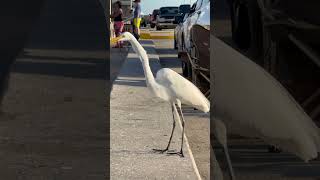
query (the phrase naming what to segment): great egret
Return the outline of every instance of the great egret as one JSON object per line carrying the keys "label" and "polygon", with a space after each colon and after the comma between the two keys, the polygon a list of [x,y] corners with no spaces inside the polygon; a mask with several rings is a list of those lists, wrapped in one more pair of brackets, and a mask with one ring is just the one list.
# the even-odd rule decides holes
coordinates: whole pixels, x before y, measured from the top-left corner
{"label": "great egret", "polygon": [[[170,69],[166,68],[161,69],[157,72],[156,79],[154,78],[151,70],[149,64],[149,60],[147,54],[145,50],[131,33],[125,32],[121,36],[111,39],[111,44],[114,44],[118,41],[129,41],[132,45],[133,50],[138,54],[142,64],[146,78],[147,85],[150,90],[158,97],[166,101],[170,102],[172,110],[173,116],[173,125],[172,130],[167,147],[163,150],[155,149],[153,150],[163,153],[168,151],[174,131],[175,127],[175,117],[180,118],[175,104],[177,104],[179,108],[180,115],[182,119],[182,136],[181,147],[180,152],[175,153],[183,157],[183,149],[184,121],[183,114],[181,108],[181,103],[194,107],[206,113],[210,111],[210,103],[208,100],[196,86],[186,79],[174,71]],[[227,148],[227,141],[226,128],[223,122],[217,117],[212,123],[214,128],[213,133],[217,139],[223,146],[229,168],[230,174],[233,178],[234,175],[229,156]],[[222,172],[219,165],[220,164],[216,164],[214,170],[214,176],[218,179],[222,179]],[[211,151],[211,158],[215,156],[213,151]]]}
{"label": "great egret", "polygon": [[[206,113],[210,111],[210,103],[200,90],[193,84],[189,81],[174,71],[168,68],[163,68],[158,71],[155,79],[149,65],[149,60],[146,52],[141,45],[132,34],[128,32],[125,32],[120,36],[111,40],[113,43],[119,41],[129,41],[132,45],[133,50],[137,53],[141,61],[143,68],[146,80],[147,87],[149,88],[154,95],[160,98],[165,101],[170,102],[173,116],[173,125],[171,133],[167,147],[164,149],[153,149],[156,151],[162,153],[168,151],[175,128],[175,117],[182,119],[182,136],[181,147],[180,152],[169,153],[172,154],[177,154],[182,157],[184,156],[182,148],[183,148],[184,126],[185,122],[181,108],[181,104],[185,104],[191,106],[200,110]],[[177,105],[179,109],[179,114],[178,112],[176,106]]]}
{"label": "great egret", "polygon": [[[290,95],[270,74],[266,73],[263,69],[241,54],[234,50],[217,38],[212,35],[210,44],[214,44],[214,48],[211,52],[214,56],[214,67],[214,99],[213,114],[219,121],[224,123],[227,129],[232,129],[232,133],[248,137],[257,137],[269,144],[280,148],[280,149],[294,154],[306,162],[317,157],[320,150],[320,136],[319,129],[311,119]],[[216,126],[215,129],[222,138],[225,142],[222,141],[222,145],[226,147],[226,133],[220,130],[224,129]]]}

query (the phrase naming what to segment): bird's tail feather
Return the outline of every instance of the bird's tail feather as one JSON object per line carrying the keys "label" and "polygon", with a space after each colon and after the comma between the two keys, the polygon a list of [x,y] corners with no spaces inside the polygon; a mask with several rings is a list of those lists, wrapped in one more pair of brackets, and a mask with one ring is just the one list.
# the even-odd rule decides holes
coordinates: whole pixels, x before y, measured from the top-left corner
{"label": "bird's tail feather", "polygon": [[297,143],[298,143],[299,150],[297,151],[297,155],[299,156],[307,162],[310,160],[317,158],[320,151],[320,135],[317,127],[312,127],[312,124],[310,123],[306,126],[305,126],[301,133],[297,133],[298,138],[297,136],[296,138],[299,139]]}
{"label": "bird's tail feather", "polygon": [[302,123],[305,125],[304,130],[307,134],[311,142],[309,143],[312,143],[315,150],[315,152],[313,153],[315,157],[312,157],[312,159],[317,157],[318,153],[320,153],[320,133],[319,129],[313,121],[312,121],[309,117],[307,121],[304,121],[307,123]]}
{"label": "bird's tail feather", "polygon": [[309,126],[311,127],[308,129],[311,129],[306,131],[312,136],[310,137],[312,137],[317,148],[317,152],[320,153],[320,129],[313,123],[315,122],[310,121]]}

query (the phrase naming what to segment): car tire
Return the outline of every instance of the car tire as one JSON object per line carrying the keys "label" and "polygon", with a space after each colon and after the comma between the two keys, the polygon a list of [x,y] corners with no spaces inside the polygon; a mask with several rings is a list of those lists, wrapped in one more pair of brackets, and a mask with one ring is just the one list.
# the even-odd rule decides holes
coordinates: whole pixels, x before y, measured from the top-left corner
{"label": "car tire", "polygon": [[152,28],[155,28],[155,24],[150,24],[151,29]]}
{"label": "car tire", "polygon": [[188,78],[188,73],[189,75],[188,68],[188,63],[187,63],[183,61],[181,61],[182,63],[182,73],[184,77]]}
{"label": "car tire", "polygon": [[160,31],[162,29],[160,27],[156,26],[156,30]]}

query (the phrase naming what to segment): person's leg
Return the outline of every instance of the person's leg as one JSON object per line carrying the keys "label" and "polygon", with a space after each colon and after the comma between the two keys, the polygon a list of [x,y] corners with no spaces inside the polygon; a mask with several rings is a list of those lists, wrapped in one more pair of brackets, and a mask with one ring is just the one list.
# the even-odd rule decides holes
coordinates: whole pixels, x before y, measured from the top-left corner
{"label": "person's leg", "polygon": [[140,28],[141,22],[141,18],[137,18],[137,26],[136,24],[137,28],[137,34],[139,40],[140,37]]}
{"label": "person's leg", "polygon": [[140,37],[140,30],[141,22],[141,18],[138,18],[137,27],[137,32]]}
{"label": "person's leg", "polygon": [[[114,22],[114,28],[115,36],[118,37],[119,37],[121,33],[120,32],[119,23],[118,22]],[[120,43],[118,42],[117,41],[115,48],[119,48],[120,47]]]}
{"label": "person's leg", "polygon": [[[122,34],[124,30],[124,23],[122,20],[119,25],[120,25],[119,29],[119,33],[121,33],[118,35]],[[120,43],[120,47],[123,47],[123,42],[118,42]]]}
{"label": "person's leg", "polygon": [[139,18],[134,18],[133,21],[134,28],[133,32],[135,32],[133,34],[136,39],[139,40],[139,36],[140,38],[139,33]]}

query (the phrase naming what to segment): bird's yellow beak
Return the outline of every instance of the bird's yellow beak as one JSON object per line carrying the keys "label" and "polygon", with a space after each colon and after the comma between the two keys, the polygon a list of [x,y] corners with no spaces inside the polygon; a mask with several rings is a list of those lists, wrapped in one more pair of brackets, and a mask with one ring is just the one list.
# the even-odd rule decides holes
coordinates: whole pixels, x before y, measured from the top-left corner
{"label": "bird's yellow beak", "polygon": [[113,44],[117,43],[120,39],[124,38],[123,34],[122,36],[121,34],[120,36],[113,38],[110,39],[110,43]]}

